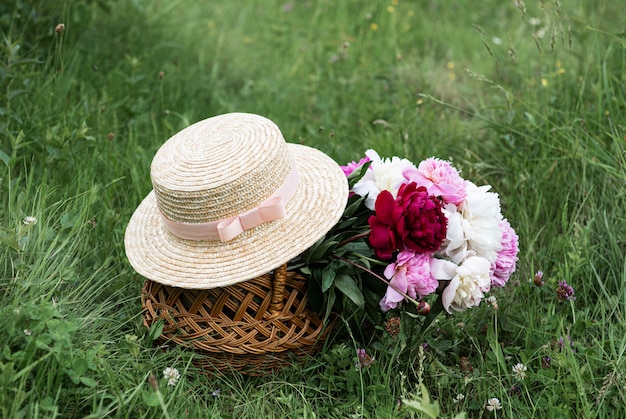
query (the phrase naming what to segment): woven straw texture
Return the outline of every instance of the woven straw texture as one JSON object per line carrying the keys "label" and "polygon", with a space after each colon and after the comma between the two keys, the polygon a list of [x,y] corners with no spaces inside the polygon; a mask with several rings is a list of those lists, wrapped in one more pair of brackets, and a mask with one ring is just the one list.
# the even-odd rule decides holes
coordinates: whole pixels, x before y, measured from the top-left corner
{"label": "woven straw texture", "polygon": [[[272,270],[306,250],[332,228],[342,215],[348,196],[347,180],[339,165],[321,151],[303,145],[287,144],[277,126],[266,118],[249,114],[226,114],[204,120],[190,126],[169,139],[158,151],[151,166],[153,189],[134,212],[126,230],[125,245],[128,260],[139,274],[153,281],[169,286],[198,289],[222,287],[249,280]],[[161,212],[171,220],[180,223],[207,223],[233,216],[256,207],[285,182],[295,164],[300,177],[296,191],[286,204],[284,218],[259,225],[226,242],[215,240],[190,241],[177,237],[164,227]]]}
{"label": "woven straw texture", "polygon": [[212,374],[229,372],[235,370],[245,374],[254,375],[266,374],[293,363],[319,351],[331,327],[325,326],[315,312],[308,308],[306,294],[306,279],[283,265],[273,272],[259,276],[253,280],[226,287],[202,290],[170,287],[149,280],[145,281],[142,293],[142,306],[144,310],[144,324],[149,327],[160,319],[164,322],[163,332],[157,340],[162,343],[174,343],[198,351],[197,365]]}

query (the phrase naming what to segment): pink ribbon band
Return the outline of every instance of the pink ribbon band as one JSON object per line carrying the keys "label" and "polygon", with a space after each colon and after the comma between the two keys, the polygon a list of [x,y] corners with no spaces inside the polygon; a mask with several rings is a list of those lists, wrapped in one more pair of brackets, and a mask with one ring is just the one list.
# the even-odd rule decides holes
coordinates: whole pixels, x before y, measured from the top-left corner
{"label": "pink ribbon band", "polygon": [[227,242],[245,231],[267,222],[281,219],[286,215],[285,206],[297,189],[300,177],[295,163],[291,172],[281,187],[267,199],[258,206],[244,213],[226,219],[205,223],[183,223],[170,220],[165,215],[161,213],[164,224],[169,231],[176,236],[183,239],[197,241],[218,239],[222,242]]}

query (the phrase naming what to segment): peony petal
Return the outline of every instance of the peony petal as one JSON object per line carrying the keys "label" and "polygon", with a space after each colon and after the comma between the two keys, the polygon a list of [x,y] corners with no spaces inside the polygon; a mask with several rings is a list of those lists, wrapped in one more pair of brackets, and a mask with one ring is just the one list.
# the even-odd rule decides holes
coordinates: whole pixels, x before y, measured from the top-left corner
{"label": "peony petal", "polygon": [[438,280],[449,280],[453,279],[456,275],[457,265],[447,260],[432,258],[430,265],[430,269],[432,277]]}
{"label": "peony petal", "polygon": [[406,294],[408,287],[408,283],[406,275],[403,270],[398,270],[394,276],[391,280],[389,284],[393,291],[401,297],[404,298],[400,293]]}
{"label": "peony petal", "polygon": [[367,157],[373,162],[380,162],[381,160],[381,159],[378,153],[373,149],[367,149],[365,153],[366,157]]}
{"label": "peony petal", "polygon": [[461,266],[460,269],[464,274],[468,273],[472,273],[484,275],[489,275],[491,265],[489,261],[483,257],[473,256],[466,259]]}
{"label": "peony petal", "polygon": [[456,291],[460,283],[459,277],[455,276],[445,288],[442,293],[442,303],[445,310],[449,313],[451,313],[450,309],[456,293]]}
{"label": "peony petal", "polygon": [[388,279],[392,279],[396,272],[396,268],[398,264],[399,263],[391,263],[385,268],[384,272],[384,276]]}
{"label": "peony petal", "polygon": [[386,190],[384,190],[379,193],[375,203],[375,212],[377,217],[383,222],[387,224],[392,224],[393,220],[393,213],[395,205],[395,200],[390,192]]}
{"label": "peony petal", "polygon": [[404,297],[399,293],[392,288],[388,287],[385,295],[379,304],[383,312],[396,308],[399,302],[403,301]]}

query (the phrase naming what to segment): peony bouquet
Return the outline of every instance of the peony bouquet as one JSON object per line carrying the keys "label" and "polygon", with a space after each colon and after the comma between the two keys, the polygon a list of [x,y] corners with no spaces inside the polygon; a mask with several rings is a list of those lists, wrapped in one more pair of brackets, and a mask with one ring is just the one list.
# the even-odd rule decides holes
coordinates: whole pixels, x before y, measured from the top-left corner
{"label": "peony bouquet", "polygon": [[515,269],[518,251],[518,237],[508,221],[503,217],[498,194],[491,191],[489,185],[479,186],[463,178],[450,162],[436,158],[428,158],[415,165],[409,160],[397,157],[381,158],[375,150],[367,150],[363,159],[342,167],[350,184],[350,197],[342,219],[327,236],[301,256],[298,267],[313,279],[309,282],[309,297],[312,303],[327,315],[334,309],[342,309],[345,303],[341,294],[358,306],[363,307],[369,302],[370,309],[375,307],[381,313],[402,308],[414,310],[418,314],[428,314],[432,304],[435,308],[430,318],[444,310],[450,313],[479,305],[491,289],[504,286]]}

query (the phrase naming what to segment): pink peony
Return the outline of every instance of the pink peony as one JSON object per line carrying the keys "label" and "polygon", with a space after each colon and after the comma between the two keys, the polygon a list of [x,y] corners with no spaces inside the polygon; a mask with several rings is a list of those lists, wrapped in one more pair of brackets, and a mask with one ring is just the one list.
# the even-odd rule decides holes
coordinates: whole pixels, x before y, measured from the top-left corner
{"label": "pink peony", "polygon": [[411,168],[405,170],[404,175],[409,182],[416,182],[418,186],[423,186],[427,188],[429,194],[439,197],[446,203],[451,203],[458,206],[466,197],[466,183],[457,170],[447,161],[432,157],[424,160],[419,165],[417,169]]}
{"label": "pink peony", "polygon": [[511,275],[516,270],[517,255],[519,251],[518,244],[518,236],[505,218],[500,223],[500,229],[502,232],[502,237],[501,244],[502,248],[497,254],[496,260],[491,266],[490,274],[492,287],[503,287],[506,283]]}
{"label": "pink peony", "polygon": [[395,200],[389,191],[383,191],[379,194],[375,203],[375,215],[370,216],[368,220],[371,230],[369,239],[377,257],[384,260],[390,259],[396,250],[410,250],[421,253],[433,252],[438,250],[446,237],[447,220],[442,211],[441,202],[436,198],[429,195],[425,187],[419,187],[414,183],[401,185]]}
{"label": "pink peony", "polygon": [[420,299],[429,294],[435,291],[438,286],[439,282],[430,275],[430,263],[432,258],[432,254],[417,253],[410,251],[403,251],[398,254],[396,262],[387,266],[384,272],[385,277],[390,280],[390,284],[384,297],[380,302],[381,309],[385,312],[396,307],[405,297],[397,291],[399,291],[407,295],[414,299]]}
{"label": "pink peony", "polygon": [[351,175],[354,171],[365,163],[371,161],[369,157],[365,157],[360,159],[359,162],[352,161],[345,166],[340,166],[346,176],[347,176]]}

